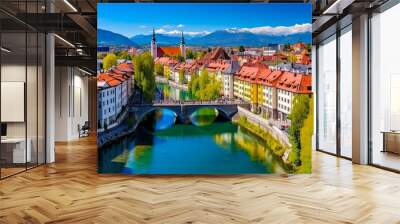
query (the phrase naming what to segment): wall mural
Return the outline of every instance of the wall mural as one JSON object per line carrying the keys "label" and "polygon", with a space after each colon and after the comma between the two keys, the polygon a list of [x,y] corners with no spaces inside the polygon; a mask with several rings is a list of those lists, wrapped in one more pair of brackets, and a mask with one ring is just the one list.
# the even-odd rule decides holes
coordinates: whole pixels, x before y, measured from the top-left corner
{"label": "wall mural", "polygon": [[118,3],[98,3],[98,139],[98,173],[151,174],[190,174],[311,173],[311,137],[313,130],[313,105],[311,83],[311,4],[248,4]]}

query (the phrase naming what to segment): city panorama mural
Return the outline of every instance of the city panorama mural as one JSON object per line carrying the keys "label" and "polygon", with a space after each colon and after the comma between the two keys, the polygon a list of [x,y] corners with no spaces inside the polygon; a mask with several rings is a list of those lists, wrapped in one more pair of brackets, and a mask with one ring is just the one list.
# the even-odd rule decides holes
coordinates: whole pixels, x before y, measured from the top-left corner
{"label": "city panorama mural", "polygon": [[311,141],[313,126],[313,101],[311,83],[311,4],[243,4],[123,3],[119,4],[99,3],[98,8],[97,60],[98,98],[98,173],[148,174],[250,174],[286,173],[291,174],[311,172]]}

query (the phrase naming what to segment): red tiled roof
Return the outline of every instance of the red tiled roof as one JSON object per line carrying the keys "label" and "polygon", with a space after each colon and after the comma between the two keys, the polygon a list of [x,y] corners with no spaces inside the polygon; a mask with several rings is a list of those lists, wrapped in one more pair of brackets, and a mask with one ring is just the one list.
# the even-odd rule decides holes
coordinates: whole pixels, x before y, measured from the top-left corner
{"label": "red tiled roof", "polygon": [[103,73],[99,75],[98,78],[99,81],[103,81],[107,83],[110,87],[113,87],[118,85],[122,82],[120,80],[116,79],[113,77],[108,73]]}
{"label": "red tiled roof", "polygon": [[281,76],[277,83],[276,87],[290,92],[297,93],[304,93],[308,94],[312,93],[311,88],[311,75],[300,74],[289,72],[284,72]]}
{"label": "red tiled roof", "polygon": [[258,80],[259,78],[268,74],[271,72],[268,67],[268,66],[262,63],[258,62],[256,63],[247,63],[243,65],[237,74],[235,74],[235,77],[239,79],[248,81],[253,82],[258,82]]}
{"label": "red tiled roof", "polygon": [[158,47],[157,50],[157,56],[161,57],[164,56],[176,56],[180,55],[181,52],[180,47]]}
{"label": "red tiled roof", "polygon": [[206,54],[203,58],[203,60],[216,60],[220,59],[229,60],[230,58],[229,56],[222,47],[217,47],[212,51]]}
{"label": "red tiled roof", "polygon": [[128,73],[132,73],[133,71],[133,65],[130,63],[122,63],[118,65],[117,66],[116,68],[121,71],[124,72]]}
{"label": "red tiled roof", "polygon": [[168,57],[158,57],[154,60],[155,64],[160,64],[164,65],[173,66],[177,64],[178,62],[178,61],[172,58]]}
{"label": "red tiled roof", "polygon": [[269,86],[276,86],[277,83],[279,79],[283,73],[282,71],[277,70],[272,72],[271,72],[267,77],[264,83]]}
{"label": "red tiled roof", "polygon": [[301,64],[308,65],[311,63],[311,60],[309,56],[307,55],[302,55],[300,62]]}
{"label": "red tiled roof", "polygon": [[110,87],[113,87],[119,85],[128,78],[126,75],[115,73],[112,71],[105,73],[100,73],[98,76],[98,81],[103,81],[107,83]]}
{"label": "red tiled roof", "polygon": [[211,72],[219,71],[223,71],[227,68],[229,67],[229,62],[226,60],[215,60],[217,61],[213,61],[207,64],[206,69]]}

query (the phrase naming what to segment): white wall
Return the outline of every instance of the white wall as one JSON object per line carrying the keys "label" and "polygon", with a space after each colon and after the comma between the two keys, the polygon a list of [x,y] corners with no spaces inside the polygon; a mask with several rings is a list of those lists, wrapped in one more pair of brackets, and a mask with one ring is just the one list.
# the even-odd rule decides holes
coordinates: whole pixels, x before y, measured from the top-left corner
{"label": "white wall", "polygon": [[79,138],[78,125],[83,125],[85,121],[88,121],[88,78],[84,76],[85,75],[75,68],[69,67],[56,67],[55,84],[55,141],[68,141]]}

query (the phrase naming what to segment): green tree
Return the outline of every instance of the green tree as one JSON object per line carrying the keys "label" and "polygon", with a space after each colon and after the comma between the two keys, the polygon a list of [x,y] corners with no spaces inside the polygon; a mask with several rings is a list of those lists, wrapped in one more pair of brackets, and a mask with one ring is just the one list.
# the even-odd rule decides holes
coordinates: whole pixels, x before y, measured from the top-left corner
{"label": "green tree", "polygon": [[158,63],[159,64],[155,64],[155,71],[156,75],[160,76],[164,76],[164,67],[163,65]]}
{"label": "green tree", "polygon": [[201,59],[204,57],[207,52],[205,51],[198,51],[196,54],[196,59],[200,60]]}
{"label": "green tree", "polygon": [[200,100],[211,100],[216,99],[220,97],[220,92],[222,87],[222,83],[218,80],[217,80],[215,76],[209,74],[207,70],[203,69],[200,73],[200,76],[195,73],[191,74],[191,79],[188,85],[190,93],[197,99]]}
{"label": "green tree", "polygon": [[193,50],[189,48],[187,49],[186,50],[186,58],[189,59],[195,59],[196,57],[196,52]]}
{"label": "green tree", "polygon": [[182,69],[180,70],[179,71],[179,82],[180,84],[184,84],[185,78],[184,73],[185,75],[185,71]]}
{"label": "green tree", "polygon": [[244,52],[245,50],[244,46],[240,45],[242,46],[239,46],[239,52]]}
{"label": "green tree", "polygon": [[301,132],[301,128],[303,127],[304,121],[307,117],[310,111],[310,96],[306,94],[298,94],[294,96],[293,101],[291,113],[287,116],[291,120],[291,124],[288,131],[289,136],[289,140],[292,145],[293,161],[295,166],[301,166],[301,140],[300,136]]}
{"label": "green tree", "polygon": [[191,77],[189,82],[188,83],[188,89],[190,93],[194,95],[195,93],[198,89],[198,73],[196,72],[192,72],[190,76]]}
{"label": "green tree", "polygon": [[107,70],[112,67],[112,66],[117,65],[117,59],[116,55],[111,53],[112,54],[108,54],[104,57],[103,62],[103,69]]}
{"label": "green tree", "polygon": [[156,89],[155,75],[154,72],[154,62],[152,56],[147,52],[143,53],[143,54],[136,56],[134,61],[135,67],[135,77],[134,75],[136,85],[141,91],[143,95],[145,101],[152,101],[154,98],[155,93]]}
{"label": "green tree", "polygon": [[164,76],[168,81],[170,78],[170,68],[169,67],[165,67],[164,72]]}
{"label": "green tree", "polygon": [[209,75],[208,70],[204,69],[202,69],[202,70],[199,77],[199,81],[200,89],[204,89],[209,82]]}

